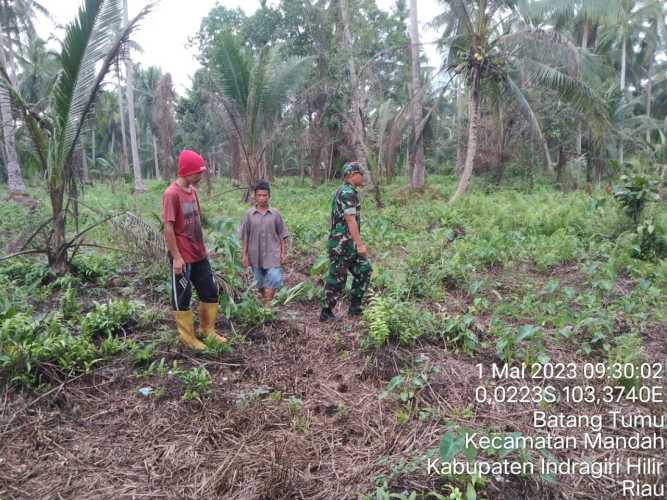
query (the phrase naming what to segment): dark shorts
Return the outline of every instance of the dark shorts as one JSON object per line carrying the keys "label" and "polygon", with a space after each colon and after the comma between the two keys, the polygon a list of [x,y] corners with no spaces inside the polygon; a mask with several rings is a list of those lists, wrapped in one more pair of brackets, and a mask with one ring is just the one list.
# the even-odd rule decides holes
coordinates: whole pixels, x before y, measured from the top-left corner
{"label": "dark shorts", "polygon": [[217,303],[219,299],[219,292],[209,260],[205,259],[191,264],[186,264],[183,274],[176,274],[173,270],[173,262],[170,258],[170,263],[172,263],[171,278],[171,296],[172,306],[176,311],[189,310],[192,294],[192,287],[194,286],[198,297],[201,302],[210,303]]}

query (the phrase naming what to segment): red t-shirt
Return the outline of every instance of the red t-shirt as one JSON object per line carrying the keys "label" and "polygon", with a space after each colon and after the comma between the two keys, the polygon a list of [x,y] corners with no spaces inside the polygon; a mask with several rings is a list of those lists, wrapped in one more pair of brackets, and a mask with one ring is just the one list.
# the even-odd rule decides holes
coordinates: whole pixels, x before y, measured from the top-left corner
{"label": "red t-shirt", "polygon": [[177,245],[183,259],[187,263],[194,263],[207,258],[208,253],[204,243],[200,216],[201,210],[195,188],[191,186],[189,192],[174,182],[165,191],[163,195],[163,219],[165,223],[173,222]]}

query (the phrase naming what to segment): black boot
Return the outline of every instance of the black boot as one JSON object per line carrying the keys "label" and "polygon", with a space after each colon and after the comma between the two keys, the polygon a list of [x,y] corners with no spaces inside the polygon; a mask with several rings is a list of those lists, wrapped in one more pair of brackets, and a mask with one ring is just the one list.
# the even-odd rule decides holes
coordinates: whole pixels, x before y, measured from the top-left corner
{"label": "black boot", "polygon": [[335,315],[331,310],[330,308],[323,308],[321,311],[319,320],[322,322],[333,321],[340,321],[340,317]]}
{"label": "black boot", "polygon": [[361,301],[359,301],[353,300],[352,302],[351,300],[348,310],[348,316],[361,316],[363,312]]}

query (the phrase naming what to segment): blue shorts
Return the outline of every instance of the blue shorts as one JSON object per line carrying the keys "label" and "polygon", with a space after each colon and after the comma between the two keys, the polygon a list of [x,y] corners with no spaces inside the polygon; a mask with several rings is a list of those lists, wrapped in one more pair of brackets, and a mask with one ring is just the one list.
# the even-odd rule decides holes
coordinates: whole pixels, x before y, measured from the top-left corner
{"label": "blue shorts", "polygon": [[278,289],[283,286],[282,275],[282,269],[278,266],[273,268],[253,268],[253,272],[256,280],[256,285],[258,289],[265,288]]}

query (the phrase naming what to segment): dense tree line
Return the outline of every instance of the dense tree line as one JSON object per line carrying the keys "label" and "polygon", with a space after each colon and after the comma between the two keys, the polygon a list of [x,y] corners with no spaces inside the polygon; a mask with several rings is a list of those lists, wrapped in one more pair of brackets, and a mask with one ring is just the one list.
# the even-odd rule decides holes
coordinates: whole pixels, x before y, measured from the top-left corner
{"label": "dense tree line", "polygon": [[[454,173],[461,179],[451,201],[462,196],[475,173],[502,183],[508,165],[531,181],[538,174],[565,188],[605,183],[629,166],[647,166],[663,178],[667,156],[667,70],[665,6],[660,0],[536,0],[532,1],[442,0],[441,13],[429,22],[442,34],[436,41],[420,37],[417,1],[397,0],[389,13],[378,8],[375,0],[283,0],[273,7],[264,2],[252,15],[217,4],[204,19],[189,45],[202,63],[185,95],[176,96],[169,74],[156,67],[143,67],[132,60],[137,47],[123,37],[128,26],[127,1],[86,1],[85,12],[107,12],[90,26],[119,44],[111,58],[111,42],[100,49],[71,25],[55,54],[35,33],[34,17],[47,10],[37,1],[11,0],[0,3],[1,47],[2,176],[14,197],[27,196],[26,179],[46,178],[50,187],[64,193],[67,185],[127,177],[138,194],[144,190],[143,177],[169,178],[174,176],[174,154],[185,146],[203,151],[214,175],[224,175],[243,186],[278,175],[309,177],[313,186],[335,176],[343,162],[355,157],[367,166],[377,204],[381,204],[381,185],[399,174],[412,189],[421,190],[428,184],[427,173]],[[73,63],[81,63],[67,91],[87,82],[86,93],[69,95],[85,110],[75,132],[64,121],[62,140],[69,150],[56,163],[65,170],[54,173],[49,145],[58,138],[50,118],[66,113],[59,89]],[[423,43],[438,43],[441,63],[430,67]],[[88,58],[109,62],[100,81],[94,80],[96,69]]]}

